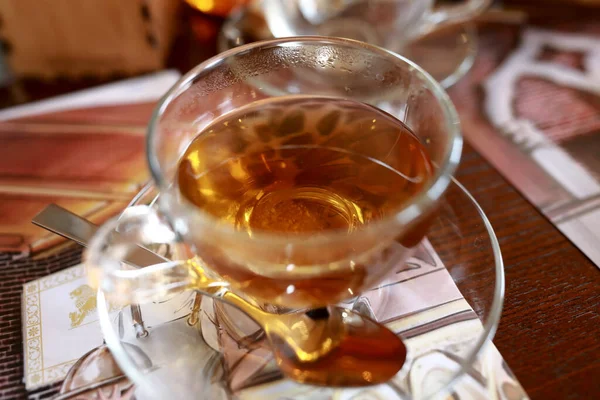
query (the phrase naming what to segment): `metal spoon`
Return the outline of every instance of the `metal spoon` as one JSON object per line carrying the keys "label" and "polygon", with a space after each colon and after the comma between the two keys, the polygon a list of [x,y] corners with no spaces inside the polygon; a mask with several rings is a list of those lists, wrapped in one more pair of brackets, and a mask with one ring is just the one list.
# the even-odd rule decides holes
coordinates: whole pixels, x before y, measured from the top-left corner
{"label": "metal spoon", "polygon": [[[287,377],[301,383],[329,386],[362,386],[379,384],[389,381],[402,367],[406,359],[406,348],[401,339],[384,326],[353,311],[337,307],[285,314],[274,314],[263,311],[229,290],[226,285],[207,276],[201,267],[191,259],[188,266],[194,275],[194,284],[191,288],[239,308],[256,321],[263,329],[281,370]],[[50,205],[31,221],[37,225],[86,246],[97,228],[94,224],[56,205]],[[124,261],[136,266],[144,267],[164,263],[165,259],[145,248],[139,247],[128,254]]]}

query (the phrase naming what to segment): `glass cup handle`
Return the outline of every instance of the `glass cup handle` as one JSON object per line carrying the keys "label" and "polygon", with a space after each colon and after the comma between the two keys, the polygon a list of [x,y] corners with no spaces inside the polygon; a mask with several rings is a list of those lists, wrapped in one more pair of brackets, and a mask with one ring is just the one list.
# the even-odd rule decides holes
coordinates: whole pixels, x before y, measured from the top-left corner
{"label": "glass cup handle", "polygon": [[84,258],[90,285],[94,288],[102,291],[110,301],[119,304],[140,304],[163,300],[168,296],[188,289],[195,282],[193,272],[188,260],[169,260],[150,250],[164,246],[171,246],[180,242],[177,235],[166,220],[155,210],[147,206],[131,207],[120,219],[113,218],[100,227],[91,240]]}
{"label": "glass cup handle", "polygon": [[428,30],[439,24],[451,22],[459,22],[468,19],[481,13],[491,4],[491,0],[465,0],[460,4],[439,6],[425,15],[426,26]]}

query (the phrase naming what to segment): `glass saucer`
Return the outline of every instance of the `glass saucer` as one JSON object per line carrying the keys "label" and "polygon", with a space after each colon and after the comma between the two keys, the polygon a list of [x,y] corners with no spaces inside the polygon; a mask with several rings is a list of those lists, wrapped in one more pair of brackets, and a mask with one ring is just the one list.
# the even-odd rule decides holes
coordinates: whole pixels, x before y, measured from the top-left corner
{"label": "glass saucer", "polygon": [[[264,342],[262,333],[252,321],[238,310],[191,291],[179,294],[160,303],[141,305],[141,313],[147,335],[136,335],[140,321],[133,321],[130,306],[119,308],[106,301],[102,292],[98,292],[98,313],[104,338],[119,366],[136,386],[136,399],[188,398],[233,399],[426,399],[453,394],[459,398],[488,398],[488,387],[496,378],[487,366],[483,350],[492,340],[500,319],[504,295],[504,275],[502,258],[496,236],[486,216],[473,198],[460,183],[454,181],[447,193],[428,236],[405,265],[400,265],[377,287],[341,305],[375,318],[402,337],[408,349],[408,359],[404,367],[393,380],[383,385],[362,388],[334,389],[297,384],[282,378]],[[154,206],[157,194],[152,186],[146,186],[125,212],[135,212],[138,207]],[[153,249],[166,257],[178,250],[157,243]]]}
{"label": "glass saucer", "polygon": [[[410,42],[406,45],[401,55],[413,61],[422,67],[446,89],[450,87],[466,74],[474,63],[478,44],[476,27],[472,22],[453,24],[445,24]],[[219,53],[244,44],[273,38],[259,7],[254,5],[238,9],[225,21],[220,32],[217,43]]]}

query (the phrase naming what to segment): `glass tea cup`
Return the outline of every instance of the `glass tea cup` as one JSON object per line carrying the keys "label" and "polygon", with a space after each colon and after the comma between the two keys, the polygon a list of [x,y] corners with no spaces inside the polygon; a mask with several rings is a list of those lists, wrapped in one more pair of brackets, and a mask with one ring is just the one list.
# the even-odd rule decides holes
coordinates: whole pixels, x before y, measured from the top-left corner
{"label": "glass tea cup", "polygon": [[[119,236],[102,229],[95,237],[87,255],[88,270],[92,281],[112,300],[128,303],[141,303],[160,300],[195,285],[199,270],[229,286],[231,290],[263,306],[300,309],[322,307],[356,296],[383,279],[393,267],[404,261],[423,237],[459,161],[462,143],[457,114],[441,86],[418,66],[392,52],[361,42],[345,39],[317,37],[300,37],[260,42],[229,50],[204,62],[185,75],[163,98],[155,110],[148,131],[147,154],[151,172],[160,194],[157,213],[148,210],[119,219]],[[431,176],[420,190],[399,206],[355,229],[328,229],[312,232],[294,232],[260,229],[241,229],[238,223],[202,208],[203,201],[217,193],[220,201],[228,200],[227,185],[250,173],[253,165],[240,162],[248,154],[269,154],[275,151],[275,164],[286,163],[285,151],[300,149],[311,157],[329,146],[342,153],[364,158],[386,165],[409,155],[404,149],[392,152],[397,141],[389,142],[389,132],[379,135],[369,133],[376,121],[353,120],[353,110],[343,110],[328,119],[326,134],[308,135],[311,113],[322,106],[314,98],[338,104],[346,102],[365,107],[369,105],[392,115],[404,124],[421,144],[432,166]],[[186,244],[186,250],[177,252],[178,261],[161,264],[159,268],[136,269],[121,263],[125,255],[136,249],[136,243],[182,243]],[[226,167],[217,180],[196,188],[201,204],[182,194],[182,158],[184,154],[198,178]],[[254,108],[235,121],[229,118],[241,109],[257,104],[269,105],[289,100],[300,101],[292,108],[270,107]],[[243,118],[256,118],[257,113],[278,128],[259,130]],[[320,163],[315,173],[319,176],[339,160],[335,157]],[[215,120],[233,124],[215,133]],[[186,153],[193,142],[202,144],[200,152]],[[381,190],[390,195],[401,189],[391,186]],[[323,185],[335,177],[326,174]],[[248,187],[243,185],[232,191],[236,193]],[[301,210],[293,217],[304,218]],[[336,172],[344,177],[344,168]],[[267,117],[261,114],[268,109]]]}
{"label": "glass tea cup", "polygon": [[492,0],[464,0],[459,4],[434,6],[434,0],[343,0],[339,1],[321,0],[262,0],[261,5],[269,29],[276,38],[306,35],[317,35],[341,37],[364,41],[401,53],[406,43],[430,32],[440,25],[464,21],[477,15],[489,6]]}

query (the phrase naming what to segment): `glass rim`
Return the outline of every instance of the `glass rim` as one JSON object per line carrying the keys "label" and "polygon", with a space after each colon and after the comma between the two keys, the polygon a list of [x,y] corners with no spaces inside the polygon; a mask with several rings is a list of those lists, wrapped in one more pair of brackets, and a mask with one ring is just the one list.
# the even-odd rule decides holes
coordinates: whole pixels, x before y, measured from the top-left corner
{"label": "glass rim", "polygon": [[[310,233],[287,235],[276,233],[269,233],[259,230],[253,231],[252,238],[253,242],[265,242],[284,245],[292,242],[313,243],[323,243],[337,239],[359,236],[368,232],[379,232],[396,225],[408,226],[435,207],[450,185],[455,171],[460,161],[463,142],[458,115],[452,102],[440,83],[418,65],[396,53],[374,45],[350,39],[316,36],[300,36],[274,39],[256,42],[237,47],[211,57],[190,70],[175,83],[159,101],[152,114],[147,129],[146,150],[147,160],[151,175],[160,193],[166,193],[171,184],[165,178],[159,160],[153,149],[153,143],[158,132],[161,118],[168,106],[175,99],[191,86],[195,78],[205,71],[237,55],[261,48],[269,48],[281,45],[291,46],[292,45],[313,44],[348,46],[380,56],[397,63],[408,65],[412,72],[419,74],[426,85],[440,105],[448,135],[449,148],[439,165],[428,187],[413,198],[410,203],[379,220],[371,222],[355,232],[339,231],[330,231],[324,234],[315,235]],[[188,208],[193,209],[194,217],[199,217],[201,221],[212,229],[242,240],[247,240],[247,234],[228,224],[219,224],[217,218],[206,212],[195,207],[188,201],[184,199],[184,203]]]}
{"label": "glass rim", "polygon": [[[498,328],[504,304],[505,290],[504,264],[500,246],[495,232],[486,214],[471,193],[456,179],[452,177],[450,185],[456,185],[461,192],[468,198],[482,220],[484,228],[487,233],[494,259],[494,270],[495,276],[493,297],[489,312],[485,320],[481,320],[483,329],[475,343],[465,357],[460,359],[459,367],[438,392],[424,398],[428,400],[436,398],[442,394],[449,393],[457,382],[466,374],[475,377],[473,365],[477,358],[492,341]],[[123,346],[121,341],[114,329],[111,321],[103,291],[99,289],[96,296],[98,304],[98,316],[102,333],[108,347],[115,356],[116,362],[126,375],[136,383],[147,381],[144,372],[137,367]],[[151,182],[146,184],[130,202],[127,208],[137,205],[154,186]],[[151,205],[156,201],[158,195],[152,198]],[[164,388],[158,388],[153,385],[152,390],[160,390]]]}
{"label": "glass rim", "polygon": [[[482,221],[485,229],[487,231],[494,258],[494,270],[495,274],[494,287],[494,293],[489,313],[484,321],[482,321],[483,330],[472,349],[460,363],[460,367],[451,377],[440,392],[449,392],[459,379],[469,372],[472,377],[475,375],[470,372],[474,370],[473,365],[477,358],[493,340],[499,325],[503,309],[505,294],[505,285],[504,264],[500,245],[497,237],[492,225],[487,216],[479,204],[470,192],[456,179],[452,178],[452,183],[456,185],[471,201]],[[437,393],[428,397],[431,399],[437,396]]]}

